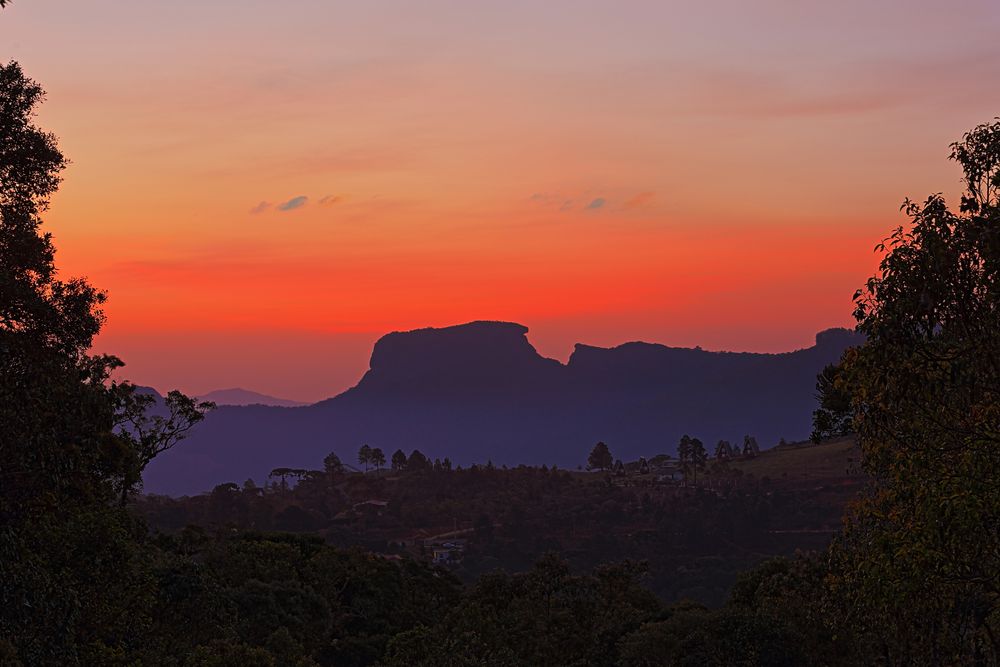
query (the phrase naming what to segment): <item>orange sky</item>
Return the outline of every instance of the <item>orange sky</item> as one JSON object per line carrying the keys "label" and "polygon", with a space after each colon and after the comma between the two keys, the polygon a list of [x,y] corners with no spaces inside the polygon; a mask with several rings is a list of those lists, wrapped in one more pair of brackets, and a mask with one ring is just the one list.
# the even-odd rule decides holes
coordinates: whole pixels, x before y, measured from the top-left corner
{"label": "orange sky", "polygon": [[717,349],[786,350],[809,345],[816,330],[850,323],[850,296],[876,265],[871,247],[898,222],[902,197],[957,191],[959,172],[946,158],[948,144],[965,130],[1000,113],[1000,4],[986,0],[811,3],[787,0],[682,2],[398,2],[328,3],[315,1],[190,3],[22,0],[0,14],[0,59],[14,58],[50,92],[40,120],[57,134],[73,164],[47,218],[65,274],[85,274],[110,293],[108,326],[97,347],[123,356],[136,382],[197,392],[235,385],[302,400],[322,399],[352,384],[366,367],[371,343],[386,331],[486,319],[521,321],[541,352],[565,359],[575,342],[608,345],[636,339]]}

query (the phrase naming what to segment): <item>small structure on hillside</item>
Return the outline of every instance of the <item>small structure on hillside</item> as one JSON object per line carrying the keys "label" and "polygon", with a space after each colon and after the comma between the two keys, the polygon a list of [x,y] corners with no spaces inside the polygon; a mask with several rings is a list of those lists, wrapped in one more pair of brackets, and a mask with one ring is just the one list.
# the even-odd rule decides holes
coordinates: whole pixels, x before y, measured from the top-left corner
{"label": "small structure on hillside", "polygon": [[728,440],[719,440],[715,449],[715,458],[721,461],[732,459],[736,454],[736,452],[731,444]]}
{"label": "small structure on hillside", "polygon": [[683,473],[677,465],[672,467],[664,467],[659,470],[655,481],[659,483],[667,484],[676,482],[683,478]]}
{"label": "small structure on hillside", "polygon": [[428,540],[424,542],[424,546],[431,556],[432,563],[436,565],[455,565],[461,562],[464,555],[466,540],[462,539],[449,539],[445,540]]}

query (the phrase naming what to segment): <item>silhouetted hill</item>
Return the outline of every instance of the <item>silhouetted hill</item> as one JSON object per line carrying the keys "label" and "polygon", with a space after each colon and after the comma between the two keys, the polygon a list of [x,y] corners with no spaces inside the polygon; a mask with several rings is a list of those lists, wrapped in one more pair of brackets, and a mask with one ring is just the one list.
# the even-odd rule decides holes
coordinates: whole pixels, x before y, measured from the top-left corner
{"label": "silhouetted hill", "polygon": [[607,442],[615,456],[625,459],[665,452],[673,454],[679,438],[686,433],[699,437],[710,447],[719,439],[739,440],[751,433],[766,447],[781,438],[802,439],[810,433],[816,373],[862,339],[846,329],[821,332],[814,347],[782,354],[712,352],[644,343],[629,343],[609,349],[578,345],[566,365],[539,355],[526,338],[527,328],[512,323],[478,322],[453,327],[387,334],[375,344],[369,370],[356,386],[336,397],[305,407],[220,407],[201,424],[191,438],[155,460],[147,471],[147,491],[177,494],[204,491],[223,481],[262,480],[273,467],[319,468],[324,455],[335,450],[346,462],[354,462],[360,444],[382,447],[388,457],[397,447],[409,452],[416,447],[430,457],[450,457],[457,465],[488,460],[499,464],[544,463],[576,468],[598,439]]}
{"label": "silhouetted hill", "polygon": [[214,402],[218,405],[232,405],[236,406],[257,405],[262,405],[280,407],[297,407],[307,405],[307,403],[275,397],[240,388],[231,388],[213,391],[198,397],[199,400]]}

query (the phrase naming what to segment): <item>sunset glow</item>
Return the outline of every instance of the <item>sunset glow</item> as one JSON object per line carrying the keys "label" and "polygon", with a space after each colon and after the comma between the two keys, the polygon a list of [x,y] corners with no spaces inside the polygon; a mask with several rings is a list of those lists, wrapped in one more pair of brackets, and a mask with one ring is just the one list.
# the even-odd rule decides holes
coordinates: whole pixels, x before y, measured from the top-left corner
{"label": "sunset glow", "polygon": [[541,353],[565,360],[576,342],[607,346],[633,340],[718,349],[777,351],[806,347],[821,328],[851,325],[851,294],[877,266],[873,246],[902,221],[899,203],[940,191],[955,201],[961,171],[942,158],[963,131],[1000,113],[1000,5],[993,0],[803,3],[775,0],[744,2],[521,2],[86,2],[21,0],[0,16],[0,60],[16,59],[49,93],[39,123],[56,133],[72,164],[46,218],[65,275],[85,275],[111,295],[99,349],[122,355],[135,382],[197,393],[235,385],[294,399],[319,400],[352,385],[367,366],[371,343],[384,332],[486,319],[521,322]]}

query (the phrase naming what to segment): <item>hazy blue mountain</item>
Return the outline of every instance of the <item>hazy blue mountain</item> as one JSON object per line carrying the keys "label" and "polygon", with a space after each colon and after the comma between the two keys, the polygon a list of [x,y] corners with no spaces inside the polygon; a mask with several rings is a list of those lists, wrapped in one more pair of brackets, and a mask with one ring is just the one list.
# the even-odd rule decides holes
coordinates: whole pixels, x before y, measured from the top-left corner
{"label": "hazy blue mountain", "polygon": [[275,397],[253,391],[240,388],[232,388],[212,391],[197,398],[201,400],[214,402],[218,405],[232,405],[236,406],[257,405],[262,405],[278,407],[297,407],[308,405],[308,403]]}
{"label": "hazy blue mountain", "polygon": [[608,349],[578,344],[567,364],[540,356],[526,338],[527,328],[513,323],[476,322],[459,326],[388,334],[375,343],[369,370],[356,386],[333,398],[306,407],[224,406],[211,413],[191,438],[155,460],[147,471],[147,491],[176,494],[201,492],[225,481],[262,480],[273,467],[321,468],[323,457],[332,450],[347,462],[355,462],[358,446],[366,443],[386,451],[419,449],[432,459],[450,457],[454,463],[466,465],[491,459],[495,464],[544,463],[576,468],[599,439],[607,443],[615,456],[627,460],[659,453],[673,453],[683,433],[701,438],[710,450],[718,439],[741,440],[744,434],[755,435],[763,447],[781,439],[803,439],[810,433],[816,373],[862,339],[850,330],[835,329],[819,333],[813,347],[781,354],[714,352],[635,342]]}

